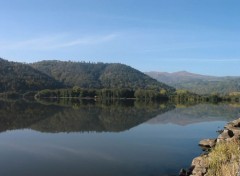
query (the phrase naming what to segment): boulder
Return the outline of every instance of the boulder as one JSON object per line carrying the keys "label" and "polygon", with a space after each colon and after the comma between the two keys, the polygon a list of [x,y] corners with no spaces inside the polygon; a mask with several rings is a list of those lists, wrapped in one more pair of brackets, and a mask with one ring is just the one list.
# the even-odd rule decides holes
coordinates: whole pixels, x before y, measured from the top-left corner
{"label": "boulder", "polygon": [[206,148],[213,148],[216,144],[216,139],[204,139],[199,142],[199,146]]}
{"label": "boulder", "polygon": [[228,139],[233,137],[234,135],[233,131],[228,129],[224,129],[222,133],[218,136],[217,141],[217,142]]}
{"label": "boulder", "polygon": [[194,158],[192,162],[192,166],[191,166],[193,169],[191,175],[196,176],[202,176],[206,174],[207,172],[207,167],[206,160],[207,156],[206,155],[202,155],[204,156],[201,156]]}

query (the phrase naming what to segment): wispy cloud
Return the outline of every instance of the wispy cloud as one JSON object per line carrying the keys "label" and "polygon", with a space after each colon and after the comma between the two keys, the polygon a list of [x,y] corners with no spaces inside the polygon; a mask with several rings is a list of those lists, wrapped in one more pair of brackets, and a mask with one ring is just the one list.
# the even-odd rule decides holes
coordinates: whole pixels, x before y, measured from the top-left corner
{"label": "wispy cloud", "polygon": [[115,34],[97,35],[95,35],[89,36],[91,35],[80,37],[72,39],[72,37],[68,35],[64,34],[59,34],[61,35],[45,36],[37,38],[28,39],[19,41],[3,42],[0,41],[0,50],[43,50],[58,49],[70,47],[79,46],[91,45],[100,44],[112,41],[113,40],[119,35]]}
{"label": "wispy cloud", "polygon": [[116,34],[110,34],[108,35],[100,36],[96,36],[86,37],[70,41],[64,42],[66,43],[61,43],[57,44],[54,46],[51,47],[53,48],[58,48],[69,47],[79,45],[88,45],[104,43],[110,41],[114,40],[117,36]]}

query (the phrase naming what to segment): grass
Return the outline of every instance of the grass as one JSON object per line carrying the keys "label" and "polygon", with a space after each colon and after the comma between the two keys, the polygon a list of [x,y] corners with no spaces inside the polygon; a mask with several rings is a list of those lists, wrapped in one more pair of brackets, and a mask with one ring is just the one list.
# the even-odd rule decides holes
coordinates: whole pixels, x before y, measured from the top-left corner
{"label": "grass", "polygon": [[240,141],[238,140],[234,141],[224,142],[217,143],[217,144],[214,148],[209,154],[209,157],[207,157],[207,161],[208,169],[207,176],[237,176],[238,174],[239,169],[240,153]]}

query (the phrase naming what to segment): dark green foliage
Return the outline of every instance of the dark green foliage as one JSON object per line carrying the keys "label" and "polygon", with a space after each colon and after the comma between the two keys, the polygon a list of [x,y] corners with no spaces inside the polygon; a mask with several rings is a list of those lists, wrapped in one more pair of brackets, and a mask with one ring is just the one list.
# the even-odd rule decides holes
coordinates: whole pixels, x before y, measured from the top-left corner
{"label": "dark green foliage", "polygon": [[[121,64],[88,63],[84,62],[78,62],[44,61],[31,64],[24,64],[15,62],[11,62],[1,59],[0,60],[0,93],[9,92],[23,94],[29,92],[43,90],[41,94],[47,97],[92,97],[96,96],[108,98],[122,98],[127,97],[134,98],[134,91],[138,89],[145,89],[157,91],[164,91],[168,94],[171,94],[175,89],[162,83],[160,83],[139,71],[125,65]],[[49,89],[54,90],[60,88],[70,88],[65,90],[59,90],[56,92],[43,89]],[[111,92],[111,95],[108,93]]]}
{"label": "dark green foliage", "polygon": [[130,89],[135,90],[140,88],[141,89],[165,90],[169,93],[173,92],[175,88],[168,86],[153,79],[139,71],[128,66],[121,64],[113,64],[95,63],[75,62],[67,61],[69,62],[55,61],[43,61],[32,64],[32,67],[39,70],[39,71],[43,72],[57,80],[62,82],[70,87],[78,86],[78,87],[90,89],[92,88],[97,89]]}
{"label": "dark green foliage", "polygon": [[83,89],[74,87],[73,89],[54,89],[56,90],[45,89],[38,92],[35,96],[37,98],[95,98],[101,90],[102,89]]}
{"label": "dark green foliage", "polygon": [[169,97],[171,101],[172,101],[178,104],[178,103],[182,104],[183,103],[197,103],[208,102],[213,103],[224,102],[228,101],[229,102],[232,100],[227,96],[222,96],[218,94],[203,95],[199,95],[195,93],[190,92],[186,90],[177,90],[174,94]]}
{"label": "dark green foliage", "polygon": [[5,61],[7,60],[0,59],[0,92],[23,92],[35,90],[39,90],[49,88],[53,89],[63,87],[63,86],[64,85],[45,74],[37,70],[26,64],[11,62]]}
{"label": "dark green foliage", "polygon": [[102,90],[98,90],[96,96],[101,99],[112,99],[127,98],[134,98],[134,91],[130,89],[100,89]]}
{"label": "dark green foliage", "polygon": [[204,97],[197,94],[190,92],[186,90],[177,90],[175,93],[175,94],[170,97],[171,101],[173,101],[177,103],[189,102],[193,102],[196,103],[201,102],[205,100],[206,99],[202,98]]}
{"label": "dark green foliage", "polygon": [[169,99],[166,97],[168,96],[162,95],[161,94],[159,91],[153,90],[141,89],[137,89],[134,93],[135,98],[139,100],[161,100],[159,99],[164,100],[165,98],[165,100]]}
{"label": "dark green foliage", "polygon": [[166,100],[169,98],[165,95],[162,95],[159,91],[146,89],[136,89],[138,90],[127,89],[121,88],[123,89],[105,89],[107,88],[101,89],[85,89],[75,86],[74,88],[70,89],[58,89],[52,90],[46,89],[38,92],[35,96],[37,99],[46,98],[70,98],[87,99],[85,98],[92,99],[133,99],[153,101],[156,100]]}
{"label": "dark green foliage", "polygon": [[96,64],[92,64],[83,62],[79,63],[68,61],[69,62],[53,61],[42,61],[32,64],[31,64],[33,68],[37,69],[56,79],[71,87],[76,85],[83,88],[101,88],[101,84],[99,79],[98,78],[102,71],[106,66],[106,64],[100,63]]}
{"label": "dark green foliage", "polygon": [[128,66],[121,64],[108,64],[107,66],[100,77],[101,82],[103,87],[108,88],[124,88],[139,89],[137,88],[146,89],[157,89],[162,88],[168,90],[172,90],[170,87],[162,83],[159,83],[155,80],[144,74],[139,71],[132,68]]}

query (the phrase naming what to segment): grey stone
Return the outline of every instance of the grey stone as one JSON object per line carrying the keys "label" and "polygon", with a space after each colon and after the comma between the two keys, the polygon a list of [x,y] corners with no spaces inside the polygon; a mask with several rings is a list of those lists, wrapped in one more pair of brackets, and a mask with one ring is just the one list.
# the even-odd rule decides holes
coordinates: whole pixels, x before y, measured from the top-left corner
{"label": "grey stone", "polygon": [[[199,144],[201,147],[212,148],[219,142],[224,141],[240,140],[240,118],[238,118],[238,119],[228,123],[224,128],[224,129],[219,135],[217,139],[204,139],[199,142]],[[190,171],[192,171],[190,176],[206,176],[208,175],[207,170],[208,170],[206,162],[208,157],[212,157],[205,152],[205,154],[201,156],[197,157],[192,160],[191,168]],[[239,171],[238,175],[240,176],[240,165],[239,167]],[[235,157],[236,156],[232,156],[233,160]]]}
{"label": "grey stone", "polygon": [[234,135],[233,131],[228,129],[227,129],[223,130],[223,131],[218,137],[218,139],[223,139],[232,138]]}
{"label": "grey stone", "polygon": [[210,148],[214,147],[216,143],[216,139],[204,139],[200,141],[199,144],[201,147],[205,147]]}

